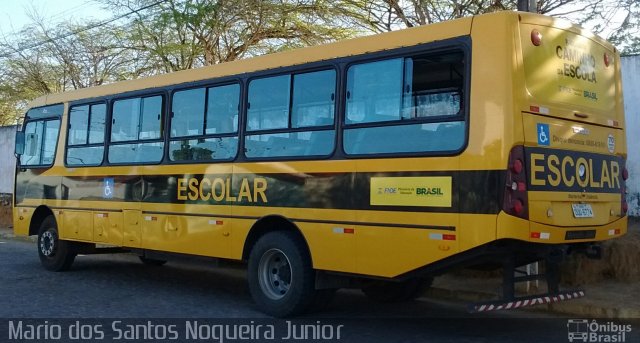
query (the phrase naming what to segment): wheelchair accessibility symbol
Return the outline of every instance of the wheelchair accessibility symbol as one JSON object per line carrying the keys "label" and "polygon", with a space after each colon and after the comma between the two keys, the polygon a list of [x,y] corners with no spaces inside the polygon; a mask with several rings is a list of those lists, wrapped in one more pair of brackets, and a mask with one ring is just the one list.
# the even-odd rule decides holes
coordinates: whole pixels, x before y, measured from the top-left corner
{"label": "wheelchair accessibility symbol", "polygon": [[549,146],[550,144],[549,124],[544,124],[538,123],[537,126],[537,137],[538,145],[541,146]]}
{"label": "wheelchair accessibility symbol", "polygon": [[114,179],[112,178],[106,178],[104,179],[103,188],[103,198],[109,199],[113,198],[114,186]]}

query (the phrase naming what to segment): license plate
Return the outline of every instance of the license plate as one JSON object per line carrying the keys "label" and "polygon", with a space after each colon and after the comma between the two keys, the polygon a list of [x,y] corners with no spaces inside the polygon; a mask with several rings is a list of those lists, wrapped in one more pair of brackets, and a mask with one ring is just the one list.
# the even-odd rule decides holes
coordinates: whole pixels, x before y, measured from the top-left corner
{"label": "license plate", "polygon": [[592,218],[593,216],[593,212],[591,204],[572,204],[572,208],[573,212],[575,218]]}

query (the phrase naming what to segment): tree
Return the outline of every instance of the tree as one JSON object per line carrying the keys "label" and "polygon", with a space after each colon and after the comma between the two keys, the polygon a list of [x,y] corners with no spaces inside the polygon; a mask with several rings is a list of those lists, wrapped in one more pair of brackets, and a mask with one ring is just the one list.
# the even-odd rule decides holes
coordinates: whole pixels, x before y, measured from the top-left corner
{"label": "tree", "polygon": [[[132,48],[147,52],[160,72],[167,72],[221,63],[243,58],[296,47],[319,44],[352,36],[354,32],[332,23],[334,13],[331,1],[292,1],[288,0],[274,1],[242,0],[238,1],[213,0],[169,0],[158,2],[151,0],[104,0],[105,4],[111,8],[120,8],[122,12],[134,12],[136,16],[131,23],[132,28],[129,42],[136,42]],[[136,11],[137,8],[147,8],[142,11]]]}
{"label": "tree", "polygon": [[561,3],[565,6],[558,6],[552,10],[543,13],[565,18],[582,25],[592,30],[596,33],[602,36],[612,43],[624,54],[636,54],[640,53],[640,1],[636,0],[595,0],[591,1],[579,0],[544,0],[550,3],[556,2]]}
{"label": "tree", "polygon": [[32,17],[33,23],[10,40],[6,38],[0,42],[0,51],[4,52],[0,57],[0,125],[12,123],[23,114],[29,100],[42,95],[73,89],[85,88],[119,80],[139,77],[145,69],[139,65],[140,58],[121,41],[122,29],[118,27],[109,27],[105,30],[84,31],[85,26],[71,23],[65,23],[58,25],[50,25],[36,13]]}
{"label": "tree", "polygon": [[105,25],[95,30],[87,31],[82,29],[91,23],[86,23],[82,25],[71,23],[65,23],[61,25],[48,25],[45,18],[34,15],[32,18],[36,32],[36,39],[46,43],[39,47],[48,57],[52,64],[62,68],[63,74],[63,90],[69,89],[77,89],[101,85],[106,82],[119,80],[140,72],[133,67],[132,59],[136,57],[130,48],[123,44],[123,28],[111,25]]}
{"label": "tree", "polygon": [[51,65],[45,52],[41,50],[22,50],[18,47],[28,44],[33,38],[35,31],[28,29],[20,32],[19,39],[12,42],[5,41],[0,44],[0,50],[7,52],[5,57],[0,61],[0,124],[4,125],[13,124],[25,111],[29,100],[41,95],[63,90],[57,70]]}
{"label": "tree", "polygon": [[[429,24],[463,17],[504,10],[515,10],[517,6],[517,0],[341,0],[336,3],[352,18],[356,19],[360,26],[367,31],[376,33]],[[640,53],[640,1],[636,0],[537,0],[537,12],[566,19],[592,30],[612,42],[624,53]]]}

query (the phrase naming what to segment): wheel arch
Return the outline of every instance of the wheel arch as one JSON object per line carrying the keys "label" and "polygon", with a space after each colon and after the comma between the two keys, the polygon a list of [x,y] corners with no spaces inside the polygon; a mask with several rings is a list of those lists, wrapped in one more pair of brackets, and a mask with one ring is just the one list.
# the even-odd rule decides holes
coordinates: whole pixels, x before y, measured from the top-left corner
{"label": "wheel arch", "polygon": [[271,232],[280,231],[289,232],[295,235],[304,245],[311,261],[313,266],[312,255],[307,241],[302,232],[295,223],[283,216],[279,215],[268,215],[257,220],[252,226],[245,240],[242,253],[242,260],[247,261],[253,247],[258,240],[264,235]]}
{"label": "wheel arch", "polygon": [[54,215],[52,210],[48,207],[44,205],[39,205],[36,209],[33,214],[30,221],[29,228],[29,234],[30,236],[38,234],[38,231],[44,219],[51,215],[52,216]]}

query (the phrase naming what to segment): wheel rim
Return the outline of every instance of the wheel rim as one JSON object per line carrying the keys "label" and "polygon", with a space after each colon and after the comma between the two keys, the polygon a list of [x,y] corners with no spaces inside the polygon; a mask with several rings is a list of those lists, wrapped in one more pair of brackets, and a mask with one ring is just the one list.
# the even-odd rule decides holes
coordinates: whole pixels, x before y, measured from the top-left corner
{"label": "wheel rim", "polygon": [[265,295],[271,299],[276,300],[282,299],[288,292],[290,288],[292,279],[292,271],[289,259],[280,249],[271,249],[264,253],[260,260],[258,268],[258,274],[260,286]]}
{"label": "wheel rim", "polygon": [[57,238],[55,232],[51,229],[46,230],[41,236],[39,245],[40,247],[40,251],[43,256],[50,257],[55,254],[56,244]]}

